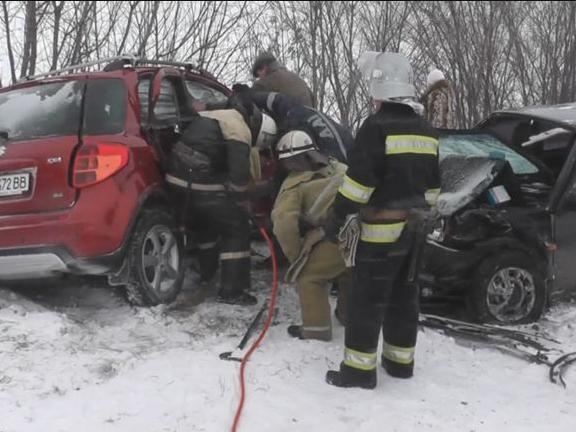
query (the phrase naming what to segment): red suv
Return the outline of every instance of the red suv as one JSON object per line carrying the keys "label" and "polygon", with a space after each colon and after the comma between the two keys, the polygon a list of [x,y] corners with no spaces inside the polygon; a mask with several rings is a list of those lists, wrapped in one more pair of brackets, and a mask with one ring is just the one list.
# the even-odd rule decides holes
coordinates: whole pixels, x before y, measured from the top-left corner
{"label": "red suv", "polygon": [[[111,284],[126,286],[130,300],[141,305],[154,305],[171,301],[178,295],[183,281],[182,246],[177,213],[172,207],[160,168],[158,148],[168,149],[176,140],[181,129],[186,126],[186,107],[193,98],[204,102],[225,101],[230,91],[207,73],[185,64],[118,58],[74,67],[31,78],[0,91],[0,280],[33,279],[64,273],[107,275]],[[100,72],[83,72],[104,62],[110,65]]]}

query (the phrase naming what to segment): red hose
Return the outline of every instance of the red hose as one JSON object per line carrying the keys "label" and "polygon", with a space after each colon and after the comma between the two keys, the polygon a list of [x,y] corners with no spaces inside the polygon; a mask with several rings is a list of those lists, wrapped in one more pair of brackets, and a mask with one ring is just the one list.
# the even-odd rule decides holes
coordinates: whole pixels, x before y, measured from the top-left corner
{"label": "red hose", "polygon": [[244,407],[246,396],[245,371],[247,363],[252,355],[257,349],[265,337],[273,321],[274,317],[278,293],[278,264],[273,242],[267,232],[264,228],[259,228],[260,232],[267,242],[271,255],[272,260],[273,278],[273,283],[271,297],[268,309],[267,319],[260,334],[241,361],[240,374],[241,395],[235,416],[232,428],[232,432],[237,432],[240,420]]}

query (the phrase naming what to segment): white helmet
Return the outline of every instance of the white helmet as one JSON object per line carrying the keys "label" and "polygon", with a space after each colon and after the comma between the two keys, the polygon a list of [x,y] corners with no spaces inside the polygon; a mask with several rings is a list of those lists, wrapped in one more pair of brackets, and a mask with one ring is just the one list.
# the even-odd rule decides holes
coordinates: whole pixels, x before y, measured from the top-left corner
{"label": "white helmet", "polygon": [[272,147],[277,135],[278,131],[276,123],[268,114],[262,113],[262,120],[260,128],[255,144],[257,147],[263,149]]}
{"label": "white helmet", "polygon": [[401,98],[408,98],[415,97],[414,76],[413,71],[408,59],[403,55],[399,53],[389,52],[377,52],[369,51],[362,54],[358,61],[358,67],[369,83],[369,92],[372,98],[380,101]]}
{"label": "white helmet", "polygon": [[303,131],[295,130],[296,131],[291,131],[282,136],[277,145],[276,150],[277,148],[278,159],[285,159],[314,150],[317,150],[313,140],[309,134]]}

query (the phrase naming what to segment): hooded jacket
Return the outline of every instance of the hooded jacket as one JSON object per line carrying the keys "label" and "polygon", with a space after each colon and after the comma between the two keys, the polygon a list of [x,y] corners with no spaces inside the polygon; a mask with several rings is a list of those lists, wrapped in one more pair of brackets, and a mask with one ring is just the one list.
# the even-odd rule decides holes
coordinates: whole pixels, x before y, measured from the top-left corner
{"label": "hooded jacket", "polygon": [[455,98],[453,90],[448,80],[443,79],[430,85],[422,97],[421,101],[425,108],[426,113],[426,117],[430,124],[434,127],[442,129],[453,129],[456,127],[455,108]]}

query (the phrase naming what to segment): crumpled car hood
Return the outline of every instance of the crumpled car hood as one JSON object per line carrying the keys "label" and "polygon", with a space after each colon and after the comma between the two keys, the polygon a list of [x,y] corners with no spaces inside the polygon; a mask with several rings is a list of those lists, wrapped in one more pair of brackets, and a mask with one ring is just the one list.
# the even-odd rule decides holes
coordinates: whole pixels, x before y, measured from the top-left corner
{"label": "crumpled car hood", "polygon": [[439,197],[437,203],[437,209],[441,216],[450,216],[472,202],[486,190],[488,189],[496,177],[505,167],[507,163],[505,160],[477,157],[449,156],[443,158],[440,164],[441,182],[441,188],[442,192]]}

